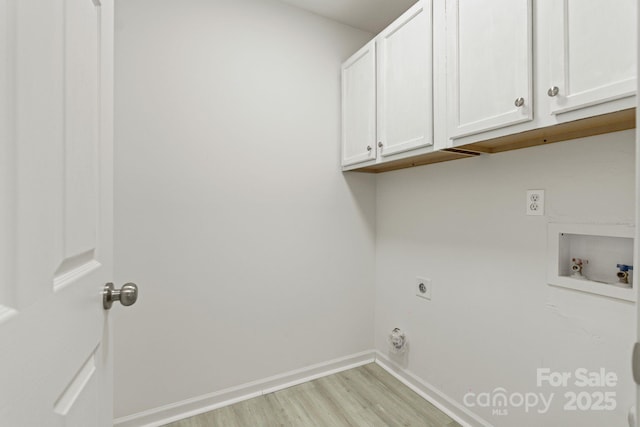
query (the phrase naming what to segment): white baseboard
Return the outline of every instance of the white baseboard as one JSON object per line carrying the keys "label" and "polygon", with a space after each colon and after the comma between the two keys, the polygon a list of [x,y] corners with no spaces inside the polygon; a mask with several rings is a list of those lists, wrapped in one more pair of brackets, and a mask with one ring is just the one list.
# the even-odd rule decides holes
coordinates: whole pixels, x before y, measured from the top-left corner
{"label": "white baseboard", "polygon": [[227,389],[193,398],[123,417],[114,420],[114,427],[158,427],[169,423],[200,414],[252,398],[297,385],[302,383],[367,364],[375,361],[376,355],[374,349],[349,356],[310,366]]}
{"label": "white baseboard", "polygon": [[441,411],[465,427],[493,427],[490,423],[476,415],[467,408],[457,402],[430,384],[413,374],[409,371],[399,366],[380,352],[376,351],[376,363],[408,387],[414,391]]}
{"label": "white baseboard", "polygon": [[417,376],[396,364],[379,351],[371,350],[310,366],[227,389],[193,398],[123,417],[114,420],[114,427],[157,427],[186,418],[207,412],[242,401],[287,388],[309,381],[370,363],[375,362],[389,373],[464,427],[493,427],[489,423]]}

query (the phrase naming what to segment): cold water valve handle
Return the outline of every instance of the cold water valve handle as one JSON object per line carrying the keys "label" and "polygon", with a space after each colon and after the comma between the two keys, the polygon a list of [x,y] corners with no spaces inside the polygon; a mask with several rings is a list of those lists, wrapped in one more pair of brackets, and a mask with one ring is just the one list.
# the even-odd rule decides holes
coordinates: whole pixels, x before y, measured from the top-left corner
{"label": "cold water valve handle", "polygon": [[619,283],[628,284],[629,282],[629,272],[633,270],[633,266],[622,264],[617,264],[616,267],[620,270],[617,272],[617,276],[619,280]]}

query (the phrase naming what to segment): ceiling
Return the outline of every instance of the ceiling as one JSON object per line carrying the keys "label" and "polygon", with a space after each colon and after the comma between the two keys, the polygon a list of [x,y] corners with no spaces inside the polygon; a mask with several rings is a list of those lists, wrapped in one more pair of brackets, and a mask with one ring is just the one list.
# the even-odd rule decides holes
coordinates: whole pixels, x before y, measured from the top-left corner
{"label": "ceiling", "polygon": [[418,0],[281,0],[281,1],[331,19],[375,34],[379,32],[416,2]]}

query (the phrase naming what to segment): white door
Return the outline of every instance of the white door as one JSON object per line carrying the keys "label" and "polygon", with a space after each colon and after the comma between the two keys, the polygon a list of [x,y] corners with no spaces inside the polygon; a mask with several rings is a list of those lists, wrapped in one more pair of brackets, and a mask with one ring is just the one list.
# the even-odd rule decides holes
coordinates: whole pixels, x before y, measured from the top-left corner
{"label": "white door", "polygon": [[342,65],[342,165],[347,166],[376,159],[376,74],[375,41],[371,41],[357,52]]}
{"label": "white door", "polygon": [[447,68],[448,137],[457,138],[532,120],[533,116],[532,91],[532,0],[446,0]]}
{"label": "white door", "polygon": [[386,156],[433,144],[432,69],[432,12],[430,0],[424,0],[417,3],[381,33],[377,39],[378,85],[377,95],[378,115],[378,147],[380,155]]}
{"label": "white door", "polygon": [[47,427],[51,426],[100,427],[112,425],[112,384],[109,318],[102,305],[102,288],[112,277],[112,55],[113,0],[0,0],[0,216],[0,425],[10,427]]}
{"label": "white door", "polygon": [[594,0],[590,1],[578,0],[558,0],[551,2],[552,8],[545,18],[544,28],[550,30],[548,51],[551,76],[548,91],[551,113],[556,114],[634,95],[636,90],[636,0]]}

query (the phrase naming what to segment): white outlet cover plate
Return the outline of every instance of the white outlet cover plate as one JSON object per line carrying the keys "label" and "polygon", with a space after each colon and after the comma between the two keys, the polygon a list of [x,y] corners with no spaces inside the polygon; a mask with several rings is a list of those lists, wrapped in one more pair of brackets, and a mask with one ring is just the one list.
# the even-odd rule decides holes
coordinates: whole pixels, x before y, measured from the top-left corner
{"label": "white outlet cover plate", "polygon": [[[432,294],[432,283],[431,279],[426,278],[422,277],[416,277],[414,287],[416,296],[427,300],[431,300]],[[420,284],[425,284],[426,290],[424,293],[420,291]]]}
{"label": "white outlet cover plate", "polygon": [[534,216],[544,216],[544,203],[545,199],[544,194],[544,190],[527,190],[526,195],[526,214]]}

